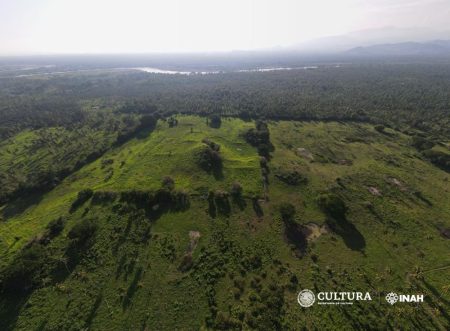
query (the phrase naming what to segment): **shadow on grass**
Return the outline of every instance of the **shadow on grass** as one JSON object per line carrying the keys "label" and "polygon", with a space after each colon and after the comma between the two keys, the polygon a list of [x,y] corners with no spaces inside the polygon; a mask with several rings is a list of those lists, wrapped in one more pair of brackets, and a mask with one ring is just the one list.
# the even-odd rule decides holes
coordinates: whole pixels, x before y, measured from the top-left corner
{"label": "shadow on grass", "polygon": [[365,248],[366,244],[365,239],[355,226],[351,223],[344,217],[338,219],[330,217],[328,217],[326,221],[328,225],[337,235],[341,236],[344,242],[349,249],[361,251]]}
{"label": "shadow on grass", "polygon": [[19,314],[23,307],[26,303],[31,293],[13,294],[9,294],[1,293],[0,306],[0,330],[14,330],[16,325]]}
{"label": "shadow on grass", "polygon": [[123,300],[122,306],[124,310],[125,309],[128,308],[131,303],[131,300],[136,292],[139,286],[138,286],[143,274],[143,269],[144,268],[140,267],[136,270],[136,272],[132,281]]}
{"label": "shadow on grass", "polygon": [[224,216],[229,217],[231,213],[231,207],[230,202],[228,196],[217,196],[211,195],[208,199],[208,213],[211,218],[215,218],[219,215],[223,215]]}
{"label": "shadow on grass", "polygon": [[234,204],[242,211],[246,208],[247,204],[245,200],[242,196],[233,196],[232,199],[233,204]]}
{"label": "shadow on grass", "polygon": [[[432,292],[435,297],[437,297],[440,302],[444,304],[450,308],[450,301],[445,298],[441,292],[440,292],[433,286],[424,279],[423,278],[422,282],[427,289],[431,292]],[[449,317],[448,313],[446,317],[450,320],[450,315]]]}
{"label": "shadow on grass", "polygon": [[216,218],[217,216],[217,209],[213,198],[209,198],[208,201],[208,213],[211,218]]}
{"label": "shadow on grass", "polygon": [[6,219],[22,214],[25,210],[32,206],[40,203],[42,199],[45,192],[41,193],[35,193],[21,197],[7,203],[3,211],[3,217]]}
{"label": "shadow on grass", "polygon": [[92,307],[86,320],[85,326],[86,330],[89,330],[92,323],[97,314],[98,309],[100,306],[103,300],[103,294],[101,293],[99,293]]}
{"label": "shadow on grass", "polygon": [[224,179],[223,170],[223,166],[221,162],[215,166],[211,169],[211,172],[215,180],[222,180]]}
{"label": "shadow on grass", "polygon": [[259,202],[258,198],[252,198],[252,205],[253,209],[258,217],[260,217],[264,216],[264,214],[263,210],[260,205]]}
{"label": "shadow on grass", "polygon": [[153,132],[156,127],[156,122],[150,124],[146,127],[141,125],[137,127],[135,131],[128,132],[118,136],[116,141],[113,146],[114,147],[118,147],[122,145],[128,141],[134,138],[141,140],[148,138],[151,133]]}
{"label": "shadow on grass", "polygon": [[285,222],[285,236],[289,244],[291,244],[295,246],[296,252],[298,256],[302,256],[306,252],[307,246],[307,241],[305,236],[302,230],[300,225],[299,225],[294,222]]}
{"label": "shadow on grass", "polygon": [[229,200],[229,198],[227,197],[219,198],[221,197],[217,197],[214,199],[215,201],[216,208],[218,213],[227,217],[229,217],[231,213],[231,208]]}

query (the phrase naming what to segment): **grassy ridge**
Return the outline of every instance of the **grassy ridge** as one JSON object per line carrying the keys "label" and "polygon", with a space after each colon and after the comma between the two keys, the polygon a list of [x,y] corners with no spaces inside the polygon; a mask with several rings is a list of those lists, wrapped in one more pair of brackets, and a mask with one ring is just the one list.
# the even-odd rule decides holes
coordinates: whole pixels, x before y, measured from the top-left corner
{"label": "grassy ridge", "polygon": [[[13,329],[76,330],[87,328],[95,330],[196,329],[207,327],[217,329],[297,329],[301,327],[323,329],[405,328],[444,329],[449,327],[448,307],[448,241],[439,232],[440,227],[449,227],[449,209],[448,174],[423,159],[410,145],[410,137],[389,129],[384,133],[377,132],[371,125],[312,122],[269,122],[271,142],[275,146],[270,163],[268,201],[259,201],[263,215],[256,213],[249,197],[263,194],[257,150],[245,143],[241,134],[255,124],[235,119],[224,119],[219,130],[208,127],[204,118],[179,115],[179,125],[173,128],[161,120],[151,134],[143,133],[71,175],[53,190],[21,212],[5,218],[0,224],[2,266],[6,265],[29,239],[43,230],[49,221],[63,215],[67,219],[64,231],[46,246],[52,261],[64,261],[70,242],[67,236],[73,226],[89,218],[99,226],[91,246],[85,250],[79,260],[65,271],[60,262],[47,262],[59,266],[58,272],[49,276],[45,283],[28,297],[12,302],[1,301],[0,314],[3,329]],[[91,187],[94,191],[157,190],[166,174],[173,177],[177,186],[191,193],[190,209],[180,212],[168,212],[155,219],[144,210],[118,199],[100,204],[89,201],[74,213],[68,211],[79,190]],[[317,207],[316,196],[324,191],[338,194],[348,206],[347,220],[354,226],[349,233],[327,232],[308,242],[303,257],[299,257],[294,243],[287,240],[278,207],[282,202],[294,203],[296,224],[326,224],[326,215]],[[376,297],[373,302],[338,307],[314,306],[307,310],[299,308],[295,296],[303,288],[325,291],[358,291],[412,293],[425,293],[426,301],[423,305],[390,305]],[[245,208],[231,201],[231,215],[211,216],[205,194],[209,190],[229,190],[233,181],[239,181],[244,188]],[[221,145],[223,176],[217,178],[198,168],[193,157],[205,137]],[[297,171],[307,177],[307,183],[288,185],[280,179],[280,173]],[[192,248],[192,266],[186,270],[179,269]],[[198,241],[193,244],[192,232],[199,232]],[[10,205],[2,208],[3,216]]]}
{"label": "grassy ridge", "polygon": [[[177,187],[186,189],[193,194],[207,194],[208,190],[221,189],[228,190],[234,181],[239,181],[245,188],[245,194],[257,194],[261,191],[260,172],[258,164],[259,160],[254,149],[241,138],[240,134],[253,125],[236,119],[225,120],[220,130],[207,127],[205,119],[192,116],[182,117],[177,128],[169,128],[166,122],[160,122],[150,136],[145,132],[122,146],[105,154],[102,158],[86,166],[71,176],[47,195],[26,201],[32,205],[22,213],[16,213],[16,210],[22,211],[21,206],[5,205],[2,210],[5,221],[0,224],[2,236],[1,244],[11,253],[38,232],[51,220],[65,213],[79,191],[85,189],[122,191],[131,189],[154,190],[160,187],[163,176],[171,176],[175,179]],[[198,168],[194,159],[194,151],[204,145],[201,141],[205,137],[221,144],[221,153],[224,159],[223,178],[217,180],[212,176]]]}

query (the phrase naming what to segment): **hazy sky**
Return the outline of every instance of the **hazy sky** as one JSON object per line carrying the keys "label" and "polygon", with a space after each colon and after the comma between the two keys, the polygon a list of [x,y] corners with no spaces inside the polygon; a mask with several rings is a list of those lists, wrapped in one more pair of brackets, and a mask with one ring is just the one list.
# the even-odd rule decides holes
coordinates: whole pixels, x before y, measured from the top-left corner
{"label": "hazy sky", "polygon": [[220,51],[286,46],[319,37],[340,34],[356,30],[388,26],[405,27],[426,27],[441,30],[450,30],[450,0],[236,0],[28,0],[0,0],[0,54],[45,53],[163,52]]}

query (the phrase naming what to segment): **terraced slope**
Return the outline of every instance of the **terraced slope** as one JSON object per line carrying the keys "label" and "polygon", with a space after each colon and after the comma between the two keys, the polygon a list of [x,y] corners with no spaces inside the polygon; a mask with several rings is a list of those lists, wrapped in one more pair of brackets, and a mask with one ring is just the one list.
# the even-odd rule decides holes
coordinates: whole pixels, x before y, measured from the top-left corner
{"label": "terraced slope", "polygon": [[[264,189],[258,152],[245,141],[244,134],[256,123],[224,118],[219,129],[210,128],[203,117],[179,116],[177,127],[160,120],[152,133],[145,132],[112,150],[68,177],[50,192],[30,200],[28,206],[20,208],[12,203],[1,207],[0,244],[2,274],[7,275],[15,264],[33,257],[41,265],[30,267],[32,288],[25,292],[7,293],[0,301],[0,329],[78,330],[83,329],[101,330],[286,329],[448,329],[450,325],[448,282],[450,269],[449,240],[443,234],[450,226],[450,200],[448,174],[426,161],[410,145],[410,137],[387,128],[382,134],[369,125],[314,122],[270,122],[268,127],[273,148],[269,162],[268,186]],[[374,302],[361,302],[351,306],[315,306],[305,309],[297,305],[297,293],[305,288],[321,291],[371,291]],[[204,137],[219,144],[223,163],[219,172],[207,172],[197,164],[198,151],[205,147]],[[421,305],[388,305],[382,297],[389,291],[425,294],[426,302]],[[348,207],[344,216],[336,220],[319,207],[318,198],[324,194],[338,196]],[[77,208],[70,209],[79,191],[90,189],[95,193]],[[190,198],[180,209],[169,201],[181,191]],[[165,175],[175,180],[175,188],[161,188]],[[241,195],[229,195],[235,182],[239,182],[244,191]],[[285,213],[286,202],[295,206],[295,213]],[[60,218],[61,228],[49,223]]]}

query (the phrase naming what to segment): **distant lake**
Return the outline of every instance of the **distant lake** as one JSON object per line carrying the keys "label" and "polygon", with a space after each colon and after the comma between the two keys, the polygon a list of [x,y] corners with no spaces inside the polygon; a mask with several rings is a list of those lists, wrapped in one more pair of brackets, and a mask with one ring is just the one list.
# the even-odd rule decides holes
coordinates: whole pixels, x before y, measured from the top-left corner
{"label": "distant lake", "polygon": [[[192,71],[172,70],[162,69],[154,67],[137,67],[125,68],[126,67],[119,68],[101,68],[82,69],[62,71],[36,72],[12,76],[17,78],[47,75],[60,75],[72,73],[87,72],[98,71],[96,72],[107,71],[119,71],[136,70],[152,74],[181,75],[203,75],[227,73],[263,72],[281,71],[302,70],[318,69],[318,66],[305,66],[301,67],[269,67],[245,69],[228,70]],[[29,66],[15,70],[24,71],[28,71],[42,69],[50,69],[57,66],[53,65],[48,65],[46,66],[35,67]]]}
{"label": "distant lake", "polygon": [[[149,73],[164,74],[179,74],[184,75],[199,74],[203,75],[208,74],[215,74],[224,73],[228,71],[187,71],[167,70],[151,67],[138,67],[133,69]],[[304,70],[317,69],[319,66],[306,66],[302,67],[273,67],[263,68],[243,69],[231,71],[232,72],[264,72],[279,71],[300,70]]]}

